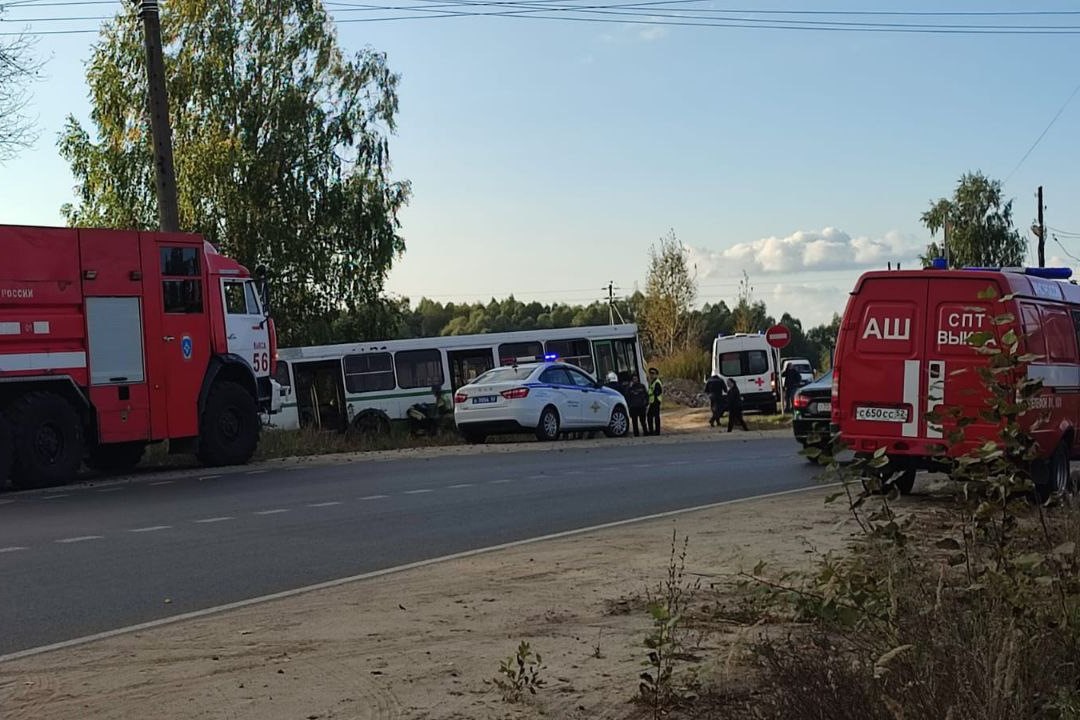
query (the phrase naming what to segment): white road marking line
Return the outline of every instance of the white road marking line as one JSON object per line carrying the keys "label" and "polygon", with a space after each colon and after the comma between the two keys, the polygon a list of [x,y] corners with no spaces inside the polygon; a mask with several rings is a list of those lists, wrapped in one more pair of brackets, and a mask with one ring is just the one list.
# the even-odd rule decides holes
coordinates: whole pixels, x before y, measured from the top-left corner
{"label": "white road marking line", "polygon": [[22,546],[10,546],[6,547],[0,548],[0,554],[9,553],[25,550],[29,548]]}
{"label": "white road marking line", "polygon": [[665,464],[669,465],[685,465],[692,464],[692,461],[681,460],[679,461],[672,461]]}
{"label": "white road marking line", "polygon": [[55,540],[56,543],[67,544],[93,540],[104,539],[104,536],[96,535],[90,535],[86,536],[81,536],[61,539]]}
{"label": "white road marking line", "polygon": [[389,497],[386,495],[380,494],[378,495],[372,495],[359,498],[359,500],[364,501],[382,499]]}
{"label": "white road marking line", "polygon": [[4,505],[11,504],[15,502],[15,500],[6,499],[4,500],[0,500],[0,505]]}
{"label": "white road marking line", "polygon": [[159,486],[164,485],[173,484],[174,480],[167,480],[163,481],[160,481],[149,483],[150,486]]}
{"label": "white road marking line", "polygon": [[459,484],[448,486],[449,489],[459,489],[468,487],[472,487],[475,485],[472,483],[463,483]]}
{"label": "white road marking line", "polygon": [[69,494],[65,493],[63,494],[58,494],[52,495],[42,496],[41,500],[50,500],[62,498],[69,497]]}
{"label": "white road marking line", "polygon": [[96,491],[100,493],[106,493],[115,492],[125,489],[122,487],[113,487],[109,488],[96,489]]}
{"label": "white road marking line", "polygon": [[130,529],[127,532],[138,533],[153,532],[167,529],[171,529],[172,526],[164,525],[159,525],[157,526],[152,526]]}
{"label": "white road marking line", "polygon": [[647,468],[654,467],[654,464],[650,463],[642,463],[638,464],[635,464],[630,467],[639,468]]}
{"label": "white road marking line", "polygon": [[220,522],[227,521],[231,520],[236,518],[229,516],[221,516],[219,517],[215,517],[207,518],[196,520],[194,522],[203,524]]}
{"label": "white road marking line", "polygon": [[245,475],[256,475],[263,474],[267,471],[265,470],[252,470],[254,471],[249,471],[245,472]]}
{"label": "white road marking line", "polygon": [[291,510],[284,508],[278,508],[280,509],[275,509],[259,511],[255,511],[253,514],[262,516],[263,515],[269,515],[285,513]]}
{"label": "white road marking line", "polygon": [[567,475],[581,475],[585,474],[585,472],[580,470],[568,470],[570,471],[566,471],[562,474]]}
{"label": "white road marking line", "polygon": [[343,504],[341,501],[329,501],[318,503],[308,504],[308,507],[316,508],[329,507]]}
{"label": "white road marking line", "polygon": [[291,597],[414,569],[490,553],[501,550],[530,545],[545,541],[576,536],[622,526],[753,501],[838,487],[841,483],[830,483],[811,486],[724,501],[637,517],[480,548],[342,578],[173,616],[16,652],[0,656],[0,664],[57,650],[74,647],[109,638],[147,630]]}
{"label": "white road marking line", "polygon": [[504,484],[508,483],[513,482],[513,479],[497,479],[499,480],[488,481],[488,484]]}
{"label": "white road marking line", "polygon": [[222,475],[220,474],[216,474],[214,475],[201,476],[198,478],[200,481],[216,479],[222,477]]}
{"label": "white road marking line", "polygon": [[404,494],[409,495],[422,494],[435,492],[431,489],[413,489],[415,490],[404,491]]}

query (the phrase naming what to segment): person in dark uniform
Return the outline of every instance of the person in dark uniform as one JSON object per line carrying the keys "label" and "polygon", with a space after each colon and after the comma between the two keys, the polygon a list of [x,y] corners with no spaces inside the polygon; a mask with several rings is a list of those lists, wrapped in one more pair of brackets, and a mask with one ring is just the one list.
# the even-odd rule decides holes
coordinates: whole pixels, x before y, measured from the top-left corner
{"label": "person in dark uniform", "polygon": [[704,391],[710,398],[711,416],[709,422],[710,427],[719,426],[725,408],[726,390],[725,384],[722,378],[714,373],[707,381],[705,385]]}
{"label": "person in dark uniform", "polygon": [[640,381],[639,377],[635,374],[629,384],[626,396],[628,409],[632,422],[634,436],[639,437],[639,423],[641,431],[648,433],[646,418],[646,413],[648,405],[648,390]]}
{"label": "person in dark uniform", "polygon": [[800,371],[794,365],[789,363],[782,376],[783,382],[785,412],[791,412],[793,408],[793,402],[795,394],[802,382],[802,377]]}
{"label": "person in dark uniform", "polygon": [[649,401],[648,408],[646,414],[647,435],[660,435],[660,414],[662,399],[663,388],[659,376],[659,370],[655,367],[648,369],[649,380],[647,388]]}
{"label": "person in dark uniform", "polygon": [[734,426],[737,424],[745,431],[749,430],[743,417],[743,413],[741,394],[734,379],[729,378],[727,381],[727,409],[729,418],[728,423],[727,432],[732,432]]}

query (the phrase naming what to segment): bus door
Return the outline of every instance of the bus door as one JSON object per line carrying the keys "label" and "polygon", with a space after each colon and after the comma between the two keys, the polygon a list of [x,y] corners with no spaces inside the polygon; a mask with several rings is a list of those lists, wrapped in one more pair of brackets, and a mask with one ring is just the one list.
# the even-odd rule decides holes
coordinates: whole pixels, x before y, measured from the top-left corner
{"label": "bus door", "polygon": [[596,372],[595,373],[596,378],[603,382],[609,372],[616,371],[618,369],[613,341],[609,340],[599,340],[593,342]]}
{"label": "bus door", "polygon": [[295,396],[300,426],[343,431],[348,427],[348,418],[346,412],[341,360],[324,360],[309,362],[294,362],[293,371],[295,382]]}
{"label": "bus door", "polygon": [[485,348],[457,350],[447,350],[447,358],[449,367],[451,386],[450,391],[455,392],[460,387],[469,383],[483,373],[495,367],[495,360],[493,351],[491,347]]}

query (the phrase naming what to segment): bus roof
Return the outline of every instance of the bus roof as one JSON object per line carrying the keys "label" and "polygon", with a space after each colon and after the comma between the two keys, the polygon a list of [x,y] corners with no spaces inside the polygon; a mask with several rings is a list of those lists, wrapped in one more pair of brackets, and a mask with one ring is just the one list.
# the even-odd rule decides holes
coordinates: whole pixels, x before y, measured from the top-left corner
{"label": "bus roof", "polygon": [[597,340],[636,337],[638,330],[636,323],[598,326],[581,326],[565,328],[529,330],[508,332],[442,336],[393,340],[382,340],[319,346],[278,349],[278,359],[285,361],[305,359],[335,358],[347,355],[375,352],[393,352],[433,348],[449,349],[485,347],[506,343],[537,341],[584,339]]}

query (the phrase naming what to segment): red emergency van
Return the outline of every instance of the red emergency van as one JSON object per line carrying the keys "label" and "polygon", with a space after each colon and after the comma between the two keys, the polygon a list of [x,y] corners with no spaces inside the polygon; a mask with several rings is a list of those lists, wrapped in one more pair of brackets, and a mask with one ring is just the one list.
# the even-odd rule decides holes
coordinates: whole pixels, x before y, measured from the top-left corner
{"label": "red emergency van", "polygon": [[[1068,490],[1070,460],[1080,448],[1073,440],[1080,417],[1080,286],[1068,280],[1072,272],[1064,268],[956,269],[935,268],[919,271],[873,271],[861,276],[848,300],[837,342],[833,373],[832,420],[846,444],[858,454],[869,454],[884,446],[900,492],[910,492],[917,469],[942,469],[940,446],[948,445],[946,457],[958,457],[999,436],[999,426],[978,416],[986,408],[987,392],[974,368],[989,361],[968,342],[971,333],[990,330],[998,339],[1011,328],[1021,337],[1021,350],[1040,357],[1026,366],[1027,377],[1040,379],[1044,388],[1032,403],[1036,411],[1022,417],[1039,446],[1040,457],[1032,468],[1034,482],[1044,491]],[[976,422],[965,428],[963,443],[948,443],[951,428],[928,421],[926,413],[956,407]],[[995,326],[992,319],[1009,313],[1016,319],[1012,324]],[[986,289],[993,288],[996,299],[985,299]]]}
{"label": "red emergency van", "polygon": [[59,484],[73,478],[83,462],[102,470],[123,471],[135,466],[149,443],[168,439],[170,452],[193,452],[207,465],[246,463],[256,448],[260,427],[259,410],[269,410],[276,339],[273,324],[263,307],[264,297],[246,268],[221,255],[198,235],[93,229],[0,226],[0,488],[9,479],[21,488]]}

